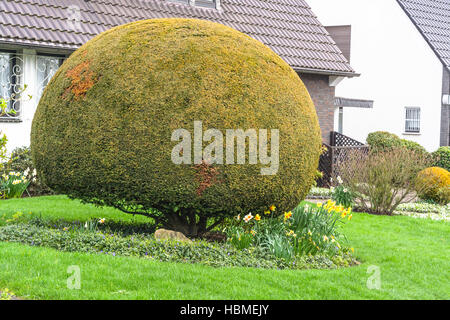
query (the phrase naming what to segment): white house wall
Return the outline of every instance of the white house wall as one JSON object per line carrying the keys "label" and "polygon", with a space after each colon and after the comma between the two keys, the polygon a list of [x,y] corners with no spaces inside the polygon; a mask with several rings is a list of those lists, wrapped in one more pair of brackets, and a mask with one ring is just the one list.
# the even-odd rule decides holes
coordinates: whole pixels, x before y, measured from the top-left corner
{"label": "white house wall", "polygon": [[[344,108],[344,128],[343,133],[357,140],[364,142],[369,132],[381,130],[392,132],[404,138],[418,142],[430,151],[436,150],[439,146],[442,79],[442,65],[425,40],[395,0],[307,0],[323,25],[352,25],[351,64],[356,71],[362,75],[358,78],[347,79],[337,86],[335,95],[350,98],[375,100],[374,109]],[[405,107],[421,107],[421,132],[417,135],[405,134]]]}

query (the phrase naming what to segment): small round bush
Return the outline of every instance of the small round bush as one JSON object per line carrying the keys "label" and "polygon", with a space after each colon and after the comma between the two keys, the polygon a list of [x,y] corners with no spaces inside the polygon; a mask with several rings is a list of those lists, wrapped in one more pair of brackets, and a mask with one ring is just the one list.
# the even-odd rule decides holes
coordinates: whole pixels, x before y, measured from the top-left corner
{"label": "small round bush", "polygon": [[402,139],[401,140],[401,145],[407,149],[408,150],[421,154],[427,155],[428,153],[424,147],[418,143],[410,140]]}
{"label": "small round bush", "polygon": [[443,168],[450,172],[450,147],[448,146],[443,146],[433,153],[433,157],[437,160],[435,166],[439,167]]}
{"label": "small round bush", "polygon": [[379,152],[390,151],[401,147],[413,152],[415,152],[419,154],[428,155],[428,153],[425,148],[416,142],[405,139],[402,139],[396,135],[392,133],[381,131],[368,134],[367,143],[370,147],[371,152]]}
{"label": "small round bush", "polygon": [[369,134],[366,140],[368,145],[370,146],[371,151],[377,152],[380,151],[388,151],[402,146],[401,139],[397,135],[387,132],[382,131],[378,131]]}
{"label": "small round bush", "polygon": [[[314,105],[304,85],[294,70],[268,47],[244,34],[224,25],[196,19],[153,19],[133,23],[111,29],[89,41],[68,58],[48,85],[42,96],[33,121],[31,140],[33,158],[37,169],[47,185],[57,192],[95,204],[112,206],[129,213],[148,215],[166,228],[182,232],[189,236],[197,236],[210,229],[223,218],[242,214],[262,212],[274,203],[280,212],[295,208],[306,195],[314,179],[321,147],[321,136]],[[260,162],[249,166],[249,152],[244,164],[224,165],[209,163],[207,159],[200,163],[179,165],[171,162],[172,149],[179,143],[171,140],[174,130],[186,129],[194,142],[194,121],[202,121],[203,130],[216,129],[225,134],[226,130],[279,129],[279,167],[276,175],[261,175],[261,169],[270,166]],[[194,150],[192,146],[192,152],[184,148],[178,153],[190,156]],[[203,148],[212,143],[203,141]]]}
{"label": "small round bush", "polygon": [[450,203],[450,172],[442,168],[436,167],[433,167],[422,170],[418,175],[417,180],[417,188],[419,195],[419,197],[425,200],[431,200],[438,203],[445,204]]}

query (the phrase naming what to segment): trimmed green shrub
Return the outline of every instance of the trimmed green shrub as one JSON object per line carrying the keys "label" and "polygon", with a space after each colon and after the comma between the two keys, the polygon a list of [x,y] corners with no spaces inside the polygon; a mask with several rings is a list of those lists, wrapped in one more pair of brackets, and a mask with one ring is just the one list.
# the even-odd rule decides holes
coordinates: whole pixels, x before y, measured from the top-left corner
{"label": "trimmed green shrub", "polygon": [[173,241],[159,241],[150,236],[137,234],[126,236],[115,233],[94,232],[71,228],[67,230],[47,228],[40,226],[41,222],[37,221],[38,225],[34,222],[26,224],[12,224],[0,227],[0,241],[16,242],[34,246],[43,246],[69,252],[80,252],[118,256],[132,256],[167,262],[197,263],[215,267],[249,267],[265,269],[328,269],[351,265],[356,263],[349,252],[335,257],[319,256],[309,257],[311,256],[299,257],[293,261],[288,261],[271,256],[262,250],[252,249],[236,250],[230,245],[226,244],[210,243],[203,241],[188,243]]}
{"label": "trimmed green shrub", "polygon": [[433,167],[422,170],[418,175],[417,178],[417,186],[419,197],[426,200],[431,200],[445,205],[450,202],[450,172],[445,169],[438,167]]}
{"label": "trimmed green shrub", "polygon": [[448,171],[450,171],[450,147],[448,146],[443,146],[433,153],[433,157],[438,160],[436,160],[435,166],[440,167],[447,170]]}
{"label": "trimmed green shrub", "polygon": [[418,153],[425,154],[425,155],[428,154],[428,153],[424,147],[418,143],[410,140],[402,139],[401,140],[401,146],[402,146],[411,151]]}
{"label": "trimmed green shrub", "polygon": [[[261,43],[233,29],[216,23],[192,19],[153,19],[124,25],[105,32],[84,45],[67,59],[44,91],[33,121],[31,140],[33,157],[38,173],[52,190],[87,202],[115,207],[132,214],[142,214],[153,218],[166,228],[182,232],[190,237],[200,235],[228,216],[260,211],[272,204],[277,204],[281,211],[295,208],[306,195],[314,179],[321,147],[321,136],[314,105],[304,85],[294,70],[270,49]],[[184,128],[192,134],[194,121],[202,121],[203,131],[214,128],[223,133],[228,129],[279,129],[279,169],[277,175],[261,175],[261,169],[269,166],[262,164],[219,165],[205,161],[194,164],[176,165],[171,160],[171,151],[177,143],[170,140],[174,130]],[[179,153],[189,155],[188,150],[183,149]]]}
{"label": "trimmed green shrub", "polygon": [[391,150],[395,148],[401,147],[402,145],[400,138],[396,135],[388,132],[379,131],[375,132],[369,134],[366,140],[372,151],[384,151]]}
{"label": "trimmed green shrub", "polygon": [[368,134],[367,143],[370,147],[371,152],[379,152],[390,151],[398,148],[403,147],[410,151],[425,155],[429,155],[425,148],[418,143],[410,140],[400,138],[396,135],[388,132],[379,131]]}

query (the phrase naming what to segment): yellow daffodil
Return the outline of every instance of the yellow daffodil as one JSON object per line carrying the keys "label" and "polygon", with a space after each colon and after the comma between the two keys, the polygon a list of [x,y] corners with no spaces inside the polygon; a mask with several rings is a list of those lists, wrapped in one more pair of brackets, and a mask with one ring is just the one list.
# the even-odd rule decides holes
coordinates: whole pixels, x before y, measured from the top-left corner
{"label": "yellow daffodil", "polygon": [[268,210],[264,212],[265,215],[269,215],[272,213],[270,212],[272,211]]}
{"label": "yellow daffodil", "polygon": [[270,212],[271,210],[272,212],[276,210],[276,206],[275,205],[271,205],[273,206],[270,206],[269,210],[270,208]]}
{"label": "yellow daffodil", "polygon": [[291,218],[292,217],[292,213],[290,210],[289,212],[285,212],[284,215],[284,220],[287,220]]}
{"label": "yellow daffodil", "polygon": [[349,222],[352,218],[353,216],[351,213],[348,218]]}
{"label": "yellow daffodil", "polygon": [[258,213],[255,217],[256,222],[257,221],[260,221],[261,219],[261,217]]}
{"label": "yellow daffodil", "polygon": [[354,248],[353,247],[349,249],[353,252],[351,253],[354,253]]}
{"label": "yellow daffodil", "polygon": [[317,207],[320,208],[324,205],[321,203],[317,203]]}

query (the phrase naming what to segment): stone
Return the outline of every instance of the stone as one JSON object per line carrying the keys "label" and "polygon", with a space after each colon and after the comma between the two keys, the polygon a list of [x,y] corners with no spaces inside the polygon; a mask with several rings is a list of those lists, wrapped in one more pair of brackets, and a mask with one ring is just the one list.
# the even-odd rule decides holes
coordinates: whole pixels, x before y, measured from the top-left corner
{"label": "stone", "polygon": [[185,242],[192,242],[191,240],[186,237],[183,233],[170,230],[162,229],[157,229],[154,235],[157,240],[175,240]]}

